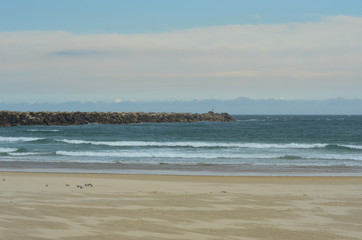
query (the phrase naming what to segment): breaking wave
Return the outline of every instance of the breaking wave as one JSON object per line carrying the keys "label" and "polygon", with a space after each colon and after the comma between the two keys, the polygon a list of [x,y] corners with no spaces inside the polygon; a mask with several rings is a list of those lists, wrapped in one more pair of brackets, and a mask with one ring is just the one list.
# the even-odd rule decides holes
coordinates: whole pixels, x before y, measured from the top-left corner
{"label": "breaking wave", "polygon": [[193,147],[197,148],[208,147],[236,148],[254,148],[261,149],[272,148],[283,149],[290,148],[299,149],[318,148],[322,148],[327,146],[327,144],[318,143],[314,144],[294,143],[280,144],[258,143],[239,143],[217,142],[194,142],[190,141],[182,142],[167,142],[145,141],[96,141],[76,140],[72,140],[64,139],[62,140],[56,140],[58,141],[70,144],[81,144],[102,145],[109,146],[132,147]]}
{"label": "breaking wave", "polygon": [[20,142],[18,141],[25,142],[29,142],[33,141],[44,140],[45,138],[26,137],[1,137],[0,135],[0,142]]}
{"label": "breaking wave", "polygon": [[0,147],[0,153],[7,153],[14,152],[18,150],[17,148],[4,148]]}

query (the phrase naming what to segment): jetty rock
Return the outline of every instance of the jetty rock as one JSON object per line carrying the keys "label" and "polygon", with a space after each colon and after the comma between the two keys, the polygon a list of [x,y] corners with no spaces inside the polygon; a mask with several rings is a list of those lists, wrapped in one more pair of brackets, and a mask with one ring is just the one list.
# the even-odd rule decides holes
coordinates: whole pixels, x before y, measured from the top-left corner
{"label": "jetty rock", "polygon": [[211,111],[207,113],[171,113],[139,112],[26,112],[4,111],[0,111],[0,126],[15,126],[38,125],[60,125],[64,126],[69,125],[77,125],[98,123],[99,124],[119,124],[142,123],[180,122],[194,122],[205,121],[228,122],[235,121],[228,113],[215,113]]}

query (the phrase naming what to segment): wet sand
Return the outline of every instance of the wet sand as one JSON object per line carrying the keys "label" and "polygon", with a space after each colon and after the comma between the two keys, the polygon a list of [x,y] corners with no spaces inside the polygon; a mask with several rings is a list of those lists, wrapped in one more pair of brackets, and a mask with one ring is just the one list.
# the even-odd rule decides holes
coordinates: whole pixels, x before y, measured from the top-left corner
{"label": "wet sand", "polygon": [[362,239],[362,177],[231,177],[142,175],[35,173],[22,173],[0,172],[0,239],[127,239],[265,239],[277,240],[284,239]]}

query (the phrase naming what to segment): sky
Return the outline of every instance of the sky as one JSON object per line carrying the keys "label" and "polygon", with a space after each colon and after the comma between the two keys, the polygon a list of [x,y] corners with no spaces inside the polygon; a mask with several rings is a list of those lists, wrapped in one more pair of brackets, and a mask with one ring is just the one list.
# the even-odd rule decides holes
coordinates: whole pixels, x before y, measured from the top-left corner
{"label": "sky", "polygon": [[60,1],[46,0],[0,0],[0,102],[32,102],[103,101],[111,102],[210,99],[234,99],[240,97],[256,99],[285,99],[289,100],[308,99],[316,100],[333,98],[362,99],[362,0],[329,1],[321,0],[290,1],[284,0],[185,0],[181,1],[163,0],[102,0],[64,0]]}

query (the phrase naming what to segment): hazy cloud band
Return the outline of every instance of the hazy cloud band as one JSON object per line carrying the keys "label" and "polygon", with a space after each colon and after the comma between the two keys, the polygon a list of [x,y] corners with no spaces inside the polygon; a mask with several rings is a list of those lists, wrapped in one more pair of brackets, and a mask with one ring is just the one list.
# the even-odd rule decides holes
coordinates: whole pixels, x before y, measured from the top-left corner
{"label": "hazy cloud band", "polygon": [[4,100],[13,98],[39,100],[112,100],[117,97],[124,99],[166,99],[221,98],[235,98],[241,96],[257,98],[300,98],[359,97],[362,86],[362,71],[360,66],[362,61],[362,18],[346,16],[325,17],[321,22],[260,25],[231,25],[189,29],[155,34],[107,34],[81,35],[60,31],[0,32],[0,94]]}

